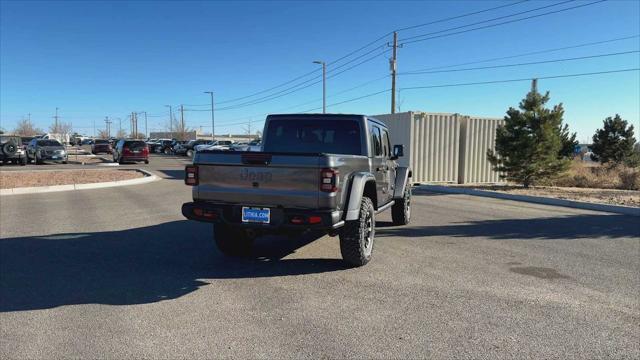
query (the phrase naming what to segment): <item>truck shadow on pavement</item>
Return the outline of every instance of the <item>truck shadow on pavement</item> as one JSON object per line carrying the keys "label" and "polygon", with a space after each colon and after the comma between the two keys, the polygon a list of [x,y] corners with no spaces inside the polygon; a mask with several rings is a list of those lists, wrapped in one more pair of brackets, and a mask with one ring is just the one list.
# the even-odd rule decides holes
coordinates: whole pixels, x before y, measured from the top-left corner
{"label": "truck shadow on pavement", "polygon": [[341,259],[282,259],[301,247],[317,239],[320,235],[310,234],[295,238],[259,239],[254,257],[242,259],[225,257],[216,249],[212,239],[212,226],[183,220],[170,222],[148,227],[106,232],[59,234],[47,236],[10,238],[0,239],[0,312],[45,309],[72,304],[98,304],[121,305],[142,304],[177,298],[192,292],[205,285],[216,284],[212,279],[256,278],[319,273],[347,269]]}
{"label": "truck shadow on pavement", "polygon": [[616,238],[633,237],[638,238],[640,234],[640,217],[627,215],[612,215],[586,214],[570,216],[541,218],[519,219],[503,219],[474,221],[443,226],[407,226],[391,228],[382,228],[377,231],[376,235],[380,237],[398,236],[403,237],[430,237],[439,236],[468,238],[473,237],[480,237],[501,240],[557,240],[561,239],[568,240],[588,238]]}

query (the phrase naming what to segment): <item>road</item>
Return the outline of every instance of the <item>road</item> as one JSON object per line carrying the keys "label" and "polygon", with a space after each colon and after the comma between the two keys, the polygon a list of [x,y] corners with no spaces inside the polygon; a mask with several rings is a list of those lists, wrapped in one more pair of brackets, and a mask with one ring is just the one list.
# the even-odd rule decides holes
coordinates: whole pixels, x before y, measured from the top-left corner
{"label": "road", "polygon": [[150,184],[104,189],[2,197],[0,207],[0,358],[193,358],[197,357],[280,358],[425,358],[640,358],[640,221],[635,217],[459,195],[444,195],[415,191],[411,226],[392,227],[388,214],[380,215],[373,261],[363,268],[347,268],[341,263],[337,238],[307,235],[301,238],[265,238],[258,241],[253,259],[226,259],[214,248],[211,226],[187,221],[180,215],[180,205],[190,199],[190,191],[181,181],[183,160],[153,156],[150,168],[165,179]]}

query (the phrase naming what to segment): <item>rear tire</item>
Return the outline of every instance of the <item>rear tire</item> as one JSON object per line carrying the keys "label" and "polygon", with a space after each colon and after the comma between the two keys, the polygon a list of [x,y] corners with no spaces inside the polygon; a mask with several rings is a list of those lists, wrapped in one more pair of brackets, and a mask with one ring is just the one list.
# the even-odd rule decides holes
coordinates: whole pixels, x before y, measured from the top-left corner
{"label": "rear tire", "polygon": [[253,240],[249,238],[244,230],[235,228],[222,224],[214,224],[214,240],[218,248],[224,255],[237,257],[240,256],[246,256],[250,254],[253,246]]}
{"label": "rear tire", "polygon": [[149,164],[149,160],[145,160],[144,162],[145,164]]}
{"label": "rear tire", "polygon": [[363,197],[361,203],[359,215],[359,219],[347,221],[340,233],[340,248],[343,260],[348,263],[355,266],[362,266],[366,264],[370,261],[372,253],[375,234],[375,213],[373,204],[370,198]]}
{"label": "rear tire", "polygon": [[404,194],[403,198],[396,201],[391,210],[392,214],[392,221],[394,225],[405,225],[409,224],[411,216],[411,187],[407,184]]}
{"label": "rear tire", "polygon": [[28,161],[26,156],[22,158],[21,157],[20,165],[22,166],[26,166]]}

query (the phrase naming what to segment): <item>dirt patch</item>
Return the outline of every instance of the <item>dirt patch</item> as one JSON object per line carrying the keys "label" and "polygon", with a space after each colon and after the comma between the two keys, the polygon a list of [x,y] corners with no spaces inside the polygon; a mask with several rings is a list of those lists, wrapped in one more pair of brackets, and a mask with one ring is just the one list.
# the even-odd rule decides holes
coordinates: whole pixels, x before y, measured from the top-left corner
{"label": "dirt patch", "polygon": [[531,187],[527,189],[520,186],[502,185],[478,185],[474,186],[465,186],[463,187],[476,189],[502,192],[511,194],[537,196],[580,201],[594,203],[640,207],[640,191],[632,190],[598,189],[566,187]]}
{"label": "dirt patch", "polygon": [[68,162],[71,164],[78,164],[87,165],[103,163],[108,162],[112,162],[112,161],[104,156],[83,156],[79,155],[77,156],[73,155],[69,155]]}
{"label": "dirt patch", "polygon": [[131,170],[101,169],[97,170],[83,170],[41,171],[10,171],[0,172],[0,188],[4,189],[24,187],[31,187],[78,184],[105,182],[126,180],[144,177],[142,172]]}

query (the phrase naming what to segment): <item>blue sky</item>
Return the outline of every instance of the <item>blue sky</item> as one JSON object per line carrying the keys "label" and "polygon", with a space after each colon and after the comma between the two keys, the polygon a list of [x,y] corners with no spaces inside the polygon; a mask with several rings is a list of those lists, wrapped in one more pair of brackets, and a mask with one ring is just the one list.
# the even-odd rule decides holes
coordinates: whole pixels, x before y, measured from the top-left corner
{"label": "blue sky", "polygon": [[[217,104],[216,133],[243,132],[244,122],[252,121],[253,129],[261,128],[265,113],[304,111],[322,106],[322,84],[317,84],[270,101],[224,110],[228,106],[260,98],[321,74],[313,60],[333,61],[395,29],[512,3],[496,1],[370,2],[278,2],[274,1],[190,2],[114,1],[110,2],[2,1],[0,11],[0,126],[10,131],[18,120],[30,113],[33,121],[43,129],[49,126],[57,106],[63,121],[71,122],[77,131],[92,135],[94,122],[102,128],[104,116],[122,119],[123,127],[128,127],[127,115],[136,110],[150,113],[148,129],[162,129],[168,122],[167,104],[199,111],[185,111],[186,125],[210,131],[209,96],[202,91],[213,90],[219,102],[256,93],[315,70],[311,76],[246,100]],[[640,34],[640,1],[608,1],[519,22],[404,45],[398,52],[399,73],[632,36]],[[640,74],[636,71],[593,76],[540,80],[539,89],[551,91],[551,104],[564,103],[565,119],[582,140],[589,138],[605,117],[618,113],[639,127],[640,113]],[[516,106],[531,86],[527,81],[520,82],[398,91],[401,109],[501,117],[509,106]],[[398,88],[404,88],[640,68],[638,52],[588,59],[494,69],[398,76]],[[372,59],[327,81],[328,105],[390,89],[388,55],[381,46],[392,37],[388,36],[368,48],[328,67],[330,76],[362,61]],[[462,68],[571,58],[639,50],[640,40],[636,38],[458,67]],[[400,40],[554,4],[547,1],[529,1],[488,12],[399,32]],[[387,92],[328,108],[332,112],[376,114],[389,112],[391,94]],[[575,1],[488,23],[480,26],[593,2]],[[335,94],[363,84],[353,91]],[[332,71],[349,60],[355,61]]]}

